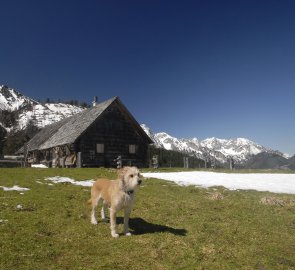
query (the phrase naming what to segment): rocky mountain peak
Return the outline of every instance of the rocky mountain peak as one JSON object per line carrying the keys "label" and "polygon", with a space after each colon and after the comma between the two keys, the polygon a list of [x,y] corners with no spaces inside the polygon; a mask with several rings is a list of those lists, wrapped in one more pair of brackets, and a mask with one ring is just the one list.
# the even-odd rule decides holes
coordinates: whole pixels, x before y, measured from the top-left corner
{"label": "rocky mountain peak", "polygon": [[21,93],[5,85],[1,85],[3,86],[0,86],[0,109],[2,110],[15,111],[20,109],[30,104],[31,105],[38,104],[38,102],[21,94]]}

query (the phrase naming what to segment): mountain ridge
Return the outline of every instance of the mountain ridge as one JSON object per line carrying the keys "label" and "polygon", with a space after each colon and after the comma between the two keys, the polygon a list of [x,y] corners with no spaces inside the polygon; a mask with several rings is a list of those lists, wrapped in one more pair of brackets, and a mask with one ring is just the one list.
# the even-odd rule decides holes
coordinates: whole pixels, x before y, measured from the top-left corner
{"label": "mountain ridge", "polygon": [[[184,153],[211,162],[211,164],[224,166],[230,162],[234,162],[238,166],[254,166],[255,162],[250,160],[259,155],[257,158],[261,164],[273,164],[276,158],[278,164],[285,164],[287,156],[279,151],[273,150],[258,144],[246,138],[221,139],[213,137],[200,140],[196,137],[192,138],[176,138],[165,132],[154,133],[147,125],[141,123],[141,127],[154,142],[155,147]],[[2,138],[5,130],[7,133],[25,130],[30,125],[40,129],[45,126],[61,120],[65,118],[73,115],[83,110],[82,107],[59,102],[55,103],[42,103],[21,94],[20,92],[3,85],[0,88],[0,125]],[[295,163],[295,154],[290,160],[291,164]],[[260,153],[268,153],[268,155],[263,155]],[[295,169],[295,164],[290,166]]]}
{"label": "mountain ridge", "polygon": [[155,143],[155,146],[159,148],[163,148],[167,150],[172,150],[181,152],[198,157],[199,158],[213,162],[214,164],[223,165],[227,164],[231,160],[237,165],[244,165],[253,157],[261,153],[266,153],[275,154],[285,159],[287,159],[286,155],[276,150],[265,147],[245,138],[223,139],[213,137],[202,140],[201,141],[196,138],[188,139],[174,137],[165,132],[153,133],[147,125],[143,124],[142,127],[145,131]]}

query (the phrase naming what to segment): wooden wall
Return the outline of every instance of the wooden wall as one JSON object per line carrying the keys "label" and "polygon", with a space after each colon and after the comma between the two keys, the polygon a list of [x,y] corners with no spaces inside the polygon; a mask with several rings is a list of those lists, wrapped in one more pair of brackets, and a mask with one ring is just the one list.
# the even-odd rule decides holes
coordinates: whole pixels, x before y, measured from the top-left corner
{"label": "wooden wall", "polygon": [[[146,139],[140,135],[135,127],[133,122],[129,119],[128,115],[123,112],[119,106],[114,103],[89,127],[75,144],[75,152],[81,152],[82,166],[87,167],[96,167],[100,166],[107,167],[115,167],[116,165],[115,160],[120,154],[122,157],[123,165],[134,165],[140,167],[144,167],[148,165],[147,156],[148,143]],[[104,144],[104,153],[97,153],[96,144]],[[129,153],[129,145],[137,145],[137,150],[135,154]]]}

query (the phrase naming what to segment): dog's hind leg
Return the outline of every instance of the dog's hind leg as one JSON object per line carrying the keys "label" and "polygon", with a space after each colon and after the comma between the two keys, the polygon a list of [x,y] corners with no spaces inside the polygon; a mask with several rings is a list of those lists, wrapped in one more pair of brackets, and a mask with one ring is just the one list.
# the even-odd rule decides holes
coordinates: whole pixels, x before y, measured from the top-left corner
{"label": "dog's hind leg", "polygon": [[119,234],[117,234],[116,229],[116,210],[115,210],[111,208],[110,209],[110,221],[111,233],[112,237],[116,238],[119,237]]}
{"label": "dog's hind leg", "polygon": [[106,217],[106,210],[107,206],[105,202],[104,200],[103,205],[101,209],[101,217],[103,222],[107,222],[108,220]]}
{"label": "dog's hind leg", "polygon": [[92,204],[91,219],[91,223],[95,225],[97,224],[97,221],[95,211],[98,204],[101,198],[100,195],[95,198],[92,198]]}

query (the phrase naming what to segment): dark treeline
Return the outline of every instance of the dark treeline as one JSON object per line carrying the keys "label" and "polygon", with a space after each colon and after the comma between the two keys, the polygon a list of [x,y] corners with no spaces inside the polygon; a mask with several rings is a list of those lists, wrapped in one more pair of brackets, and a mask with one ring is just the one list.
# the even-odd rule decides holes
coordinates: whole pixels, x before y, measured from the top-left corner
{"label": "dark treeline", "polygon": [[[34,127],[33,120],[29,122],[26,128],[19,130],[15,130],[14,127],[17,123],[19,115],[23,109],[22,107],[19,111],[14,111],[0,110],[0,123],[5,127],[0,126],[0,157],[4,155],[10,155],[15,153],[21,147],[38,132],[39,129],[35,126]],[[12,129],[8,133],[4,127]],[[28,109],[31,104],[30,104],[25,107]]]}
{"label": "dark treeline", "polygon": [[4,126],[10,128],[14,126],[17,122],[18,111],[17,113],[16,111],[12,112],[7,110],[0,110],[0,123]]}
{"label": "dark treeline", "polygon": [[[204,160],[199,159],[199,158],[188,155],[188,154],[175,151],[168,150],[161,148],[157,148],[153,146],[149,146],[149,150],[148,152],[150,164],[150,167],[152,167],[152,160],[153,156],[157,155],[158,157],[158,163],[159,167],[184,167],[184,157],[188,157],[188,162],[189,168],[204,168],[205,164]],[[207,166],[211,166],[208,164],[207,162]]]}
{"label": "dark treeline", "polygon": [[39,99],[39,102],[43,104],[48,103],[54,104],[55,103],[61,103],[77,106],[84,108],[88,108],[91,106],[88,103],[81,101],[73,99],[69,100],[60,100],[62,99],[55,100],[48,98],[47,97],[45,101],[40,101]]}
{"label": "dark treeline", "polygon": [[17,150],[18,150],[36,134],[39,130],[39,128],[33,125],[32,120],[25,129],[18,130],[16,131],[12,131],[7,134],[7,133],[4,128],[3,131],[0,127],[0,157],[4,155],[14,155]]}
{"label": "dark treeline", "polygon": [[1,158],[3,151],[4,144],[5,140],[6,133],[7,133],[5,129],[0,125],[0,158]]}

